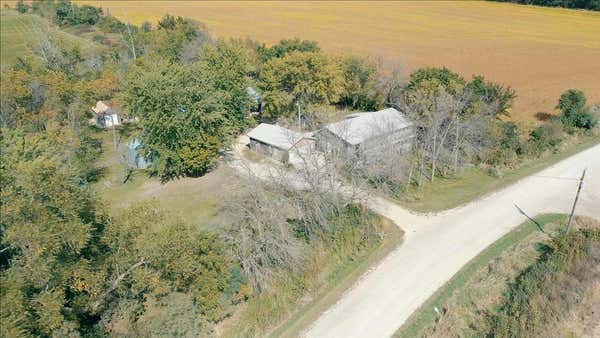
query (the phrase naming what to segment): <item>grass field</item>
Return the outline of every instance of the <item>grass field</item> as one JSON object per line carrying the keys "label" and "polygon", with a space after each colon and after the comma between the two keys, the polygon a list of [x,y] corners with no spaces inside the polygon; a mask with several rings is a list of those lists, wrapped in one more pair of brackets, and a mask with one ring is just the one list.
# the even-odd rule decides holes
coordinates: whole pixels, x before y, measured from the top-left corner
{"label": "grass field", "polygon": [[450,209],[467,203],[490,193],[511,185],[519,180],[542,170],[566,158],[600,143],[598,135],[583,136],[565,145],[560,152],[546,154],[539,158],[528,161],[516,169],[505,171],[501,177],[492,176],[483,169],[479,168],[466,168],[457,177],[449,178],[437,178],[433,183],[425,182],[418,190],[408,191],[406,197],[396,201],[400,204],[412,210],[420,212],[435,212]]}
{"label": "grass field", "polygon": [[221,210],[223,206],[223,198],[227,192],[227,187],[233,185],[234,171],[223,164],[204,176],[196,178],[183,178],[170,181],[162,185],[158,177],[149,177],[147,173],[142,171],[136,171],[127,182],[123,185],[124,176],[120,156],[125,153],[125,149],[128,138],[123,137],[118,150],[113,146],[113,139],[111,131],[101,131],[99,135],[103,142],[103,156],[98,166],[103,167],[104,174],[101,180],[94,185],[94,189],[107,204],[111,212],[117,212],[137,202],[154,200],[160,208],[178,217],[190,225],[202,230],[209,230],[221,227],[226,221],[224,214]]}
{"label": "grass field", "polygon": [[64,45],[70,47],[78,44],[84,53],[100,46],[87,39],[74,35],[70,34],[59,29],[54,25],[48,23],[48,21],[36,15],[26,14],[21,14],[13,10],[2,9],[0,12],[0,61],[2,65],[10,65],[20,56],[32,55],[32,48],[38,39],[37,34],[51,34],[53,38],[64,43]]}
{"label": "grass field", "polygon": [[486,2],[404,2],[255,2],[139,1],[81,1],[109,8],[111,14],[138,24],[144,21],[155,22],[166,13],[190,17],[206,24],[214,35],[229,37],[250,37],[271,43],[285,37],[297,37],[316,40],[328,51],[357,53],[381,58],[387,64],[397,63],[408,71],[424,65],[447,66],[465,75],[480,74],[515,88],[518,96],[512,115],[517,119],[533,119],[538,112],[553,112],[560,93],[569,88],[580,88],[587,93],[591,102],[600,102],[600,13]]}
{"label": "grass field", "polygon": [[[480,328],[484,324],[481,316],[485,316],[485,311],[492,311],[499,301],[508,283],[512,280],[525,268],[536,260],[539,255],[537,244],[549,238],[532,222],[528,221],[520,225],[484,250],[466,265],[416,311],[395,334],[394,337],[412,337],[433,336],[437,337],[452,336],[476,336],[473,331],[466,331]],[[551,233],[563,224],[567,216],[556,214],[536,216],[536,221],[544,227],[544,231]],[[434,307],[438,308],[441,313],[446,312],[441,319],[434,311]]]}

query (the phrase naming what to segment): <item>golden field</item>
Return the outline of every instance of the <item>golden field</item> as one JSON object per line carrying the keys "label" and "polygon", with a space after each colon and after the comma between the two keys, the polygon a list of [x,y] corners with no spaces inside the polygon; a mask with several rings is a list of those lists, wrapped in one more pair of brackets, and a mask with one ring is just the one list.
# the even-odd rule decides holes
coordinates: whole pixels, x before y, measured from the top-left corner
{"label": "golden field", "polygon": [[600,102],[600,13],[485,2],[247,2],[147,1],[80,1],[101,6],[117,17],[138,24],[144,21],[155,22],[166,13],[193,18],[206,24],[213,35],[227,37],[249,37],[271,43],[289,37],[317,40],[325,50],[338,53],[349,52],[381,58],[387,65],[399,64],[407,71],[426,65],[446,66],[468,77],[474,74],[482,74],[489,78],[515,88],[519,97],[513,110],[515,119],[529,119],[539,112],[553,112],[557,99],[561,92],[569,88],[578,88],[585,91],[590,102]]}

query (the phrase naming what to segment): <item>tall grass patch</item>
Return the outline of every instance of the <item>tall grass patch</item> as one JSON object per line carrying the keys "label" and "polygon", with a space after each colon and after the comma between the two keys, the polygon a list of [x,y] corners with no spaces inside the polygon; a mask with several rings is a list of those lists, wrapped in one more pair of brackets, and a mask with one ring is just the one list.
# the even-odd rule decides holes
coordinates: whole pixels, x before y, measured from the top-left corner
{"label": "tall grass patch", "polygon": [[497,313],[490,318],[491,328],[486,335],[496,337],[537,337],[555,335],[551,330],[552,324],[561,321],[564,315],[576,308],[591,291],[591,285],[600,279],[600,226],[567,233],[563,233],[551,240],[545,248],[545,252],[536,263],[524,271],[509,288]]}
{"label": "tall grass patch", "polygon": [[224,323],[222,328],[224,336],[248,337],[255,336],[295,336],[341,295],[366,269],[379,259],[383,257],[401,241],[401,231],[387,220],[359,206],[349,206],[331,220],[333,231],[313,244],[304,269],[297,273],[279,271],[272,283],[272,289],[255,296],[240,306],[239,314],[228,323]]}

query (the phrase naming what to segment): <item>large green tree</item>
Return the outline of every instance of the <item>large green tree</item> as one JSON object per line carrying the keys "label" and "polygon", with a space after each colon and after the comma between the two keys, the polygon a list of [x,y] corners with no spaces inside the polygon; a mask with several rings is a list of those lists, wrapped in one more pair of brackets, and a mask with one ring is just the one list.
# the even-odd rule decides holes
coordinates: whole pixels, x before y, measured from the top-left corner
{"label": "large green tree", "polygon": [[[24,335],[47,336],[60,331],[64,335],[72,333],[82,325],[81,320],[89,315],[88,308],[90,293],[100,284],[91,271],[98,241],[97,232],[101,226],[96,217],[96,204],[85,180],[85,176],[74,155],[78,150],[72,145],[77,144],[75,136],[67,130],[53,128],[44,132],[28,133],[21,130],[2,130],[2,163],[0,169],[0,181],[2,185],[0,232],[0,275],[2,279],[0,290],[2,309],[1,318],[2,336]],[[88,275],[88,282],[83,287],[76,276]]]}
{"label": "large green tree", "polygon": [[94,303],[95,307],[109,309],[103,315],[115,321],[125,320],[131,324],[143,313],[148,301],[161,302],[165,296],[174,293],[184,293],[193,305],[197,315],[208,321],[216,321],[222,318],[223,292],[227,286],[229,269],[229,263],[224,254],[220,239],[216,235],[202,232],[188,227],[172,216],[159,211],[154,204],[140,204],[122,213],[108,224],[102,239],[111,255],[106,258],[106,266],[111,282],[106,285],[104,293]]}
{"label": "large green tree", "polygon": [[344,89],[339,103],[344,106],[365,111],[372,111],[380,108],[382,99],[376,89],[377,73],[378,70],[377,65],[373,60],[356,56],[347,56],[342,58],[342,62],[344,81],[343,85]]}
{"label": "large green tree", "polygon": [[303,106],[314,104],[330,104],[337,103],[343,91],[343,74],[339,60],[327,55],[315,52],[293,52],[281,58],[273,58],[262,68],[260,86],[264,94],[263,100],[265,116],[274,118],[294,111],[294,103]]}
{"label": "large green tree", "polygon": [[249,103],[245,88],[246,79],[243,71],[235,71],[235,65],[217,60],[228,56],[216,56],[217,51],[211,51],[206,61],[184,66],[183,65],[160,62],[141,63],[130,70],[125,84],[126,90],[124,100],[129,111],[139,118],[142,131],[140,135],[146,155],[154,159],[153,170],[164,179],[187,175],[202,175],[215,164],[221,150],[229,144],[235,133],[245,122],[245,111]]}

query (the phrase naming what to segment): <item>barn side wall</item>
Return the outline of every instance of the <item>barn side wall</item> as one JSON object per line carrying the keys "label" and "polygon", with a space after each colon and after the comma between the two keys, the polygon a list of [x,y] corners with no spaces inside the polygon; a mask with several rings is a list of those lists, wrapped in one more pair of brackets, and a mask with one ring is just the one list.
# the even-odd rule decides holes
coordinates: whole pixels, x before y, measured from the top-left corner
{"label": "barn side wall", "polygon": [[383,135],[367,140],[360,144],[359,148],[361,152],[368,155],[370,153],[376,153],[380,151],[380,149],[394,145],[400,146],[402,148],[407,150],[411,147],[414,140],[415,134],[414,127],[407,127],[388,134]]}
{"label": "barn side wall", "polygon": [[333,133],[327,129],[323,129],[318,132],[314,135],[316,142],[316,149],[323,152],[328,153],[339,153],[341,152],[346,154],[350,153],[354,151],[354,147],[349,144]]}
{"label": "barn side wall", "polygon": [[289,152],[272,146],[252,138],[250,138],[249,148],[255,151],[265,154],[282,162],[287,162],[289,159]]}

